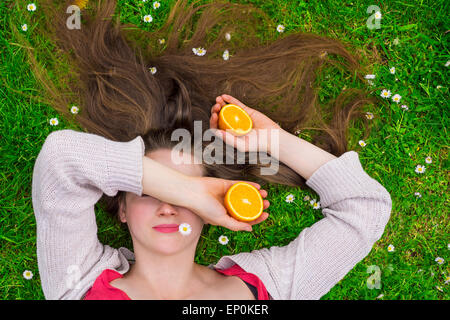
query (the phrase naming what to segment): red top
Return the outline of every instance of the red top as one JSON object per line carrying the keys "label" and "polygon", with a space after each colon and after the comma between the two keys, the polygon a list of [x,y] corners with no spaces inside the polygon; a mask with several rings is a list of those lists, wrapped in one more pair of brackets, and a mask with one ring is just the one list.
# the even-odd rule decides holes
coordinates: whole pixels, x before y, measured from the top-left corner
{"label": "red top", "polygon": [[[110,269],[105,269],[97,278],[92,286],[86,294],[83,300],[131,300],[125,292],[110,285],[110,282],[117,278],[121,278],[124,276],[117,271]],[[225,275],[232,276],[237,276],[247,283],[256,287],[258,294],[257,293],[258,300],[269,300],[268,293],[263,283],[255,274],[249,273],[242,269],[239,265],[236,264],[229,268],[221,270],[216,268],[215,270]]]}

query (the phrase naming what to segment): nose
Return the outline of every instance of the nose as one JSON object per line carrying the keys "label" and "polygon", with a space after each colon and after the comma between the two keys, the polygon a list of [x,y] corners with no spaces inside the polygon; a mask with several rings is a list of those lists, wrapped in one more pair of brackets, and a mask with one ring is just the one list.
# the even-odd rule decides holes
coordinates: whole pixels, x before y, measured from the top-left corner
{"label": "nose", "polygon": [[163,202],[162,201],[157,211],[157,215],[160,216],[174,216],[178,214],[178,213],[175,208],[175,207],[170,204]]}

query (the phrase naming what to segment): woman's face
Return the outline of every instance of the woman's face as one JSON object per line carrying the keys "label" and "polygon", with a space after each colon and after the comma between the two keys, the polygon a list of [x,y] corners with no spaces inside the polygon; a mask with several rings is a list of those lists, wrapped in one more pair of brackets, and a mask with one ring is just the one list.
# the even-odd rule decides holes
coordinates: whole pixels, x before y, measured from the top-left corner
{"label": "woman's face", "polygon": [[[127,192],[126,195],[127,198],[126,211],[121,209],[120,214],[120,218],[122,222],[127,223],[133,242],[135,249],[137,245],[153,252],[166,255],[174,254],[187,248],[195,249],[204,224],[203,220],[189,209],[163,202],[153,197],[143,194],[141,197],[133,193]],[[203,176],[203,167],[199,164],[195,164],[191,155],[184,153],[183,158],[190,161],[185,161],[181,164],[174,164],[171,158],[171,149],[160,149],[147,153],[146,156],[166,166],[190,176]],[[179,232],[163,233],[152,227],[163,224],[179,224],[186,223],[190,225],[192,229],[190,235],[184,235]]]}

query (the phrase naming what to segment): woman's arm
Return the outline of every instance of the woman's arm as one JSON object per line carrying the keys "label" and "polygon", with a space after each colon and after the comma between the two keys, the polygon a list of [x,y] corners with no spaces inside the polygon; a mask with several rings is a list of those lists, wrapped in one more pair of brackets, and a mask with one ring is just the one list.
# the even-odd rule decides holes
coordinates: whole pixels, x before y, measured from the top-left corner
{"label": "woman's arm", "polygon": [[41,284],[46,299],[80,299],[91,286],[97,277],[104,269],[109,268],[124,272],[128,267],[128,263],[118,250],[101,244],[97,237],[97,227],[94,206],[104,193],[110,196],[115,196],[119,190],[135,193],[140,196],[142,192],[142,157],[144,153],[144,144],[140,136],[128,142],[115,142],[97,135],[71,130],[57,130],[48,136],[35,162],[32,183],[32,200],[37,229],[37,255]]}

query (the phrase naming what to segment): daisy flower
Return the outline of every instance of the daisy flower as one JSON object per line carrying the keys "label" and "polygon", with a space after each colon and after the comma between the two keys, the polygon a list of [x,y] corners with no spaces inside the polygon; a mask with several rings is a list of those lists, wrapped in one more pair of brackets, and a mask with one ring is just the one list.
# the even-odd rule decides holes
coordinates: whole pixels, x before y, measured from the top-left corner
{"label": "daisy flower", "polygon": [[307,195],[302,199],[305,201],[309,201],[310,199],[311,198]]}
{"label": "daisy flower", "polygon": [[389,245],[387,250],[389,251],[387,252],[394,252],[395,251],[395,247],[391,244]]}
{"label": "daisy flower", "polygon": [[27,24],[23,24],[21,27],[21,28],[23,31],[27,31],[28,27]]}
{"label": "daisy flower", "polygon": [[365,79],[375,79],[376,75],[372,74],[367,74],[366,76],[365,74]]}
{"label": "daisy flower", "polygon": [[362,140],[361,140],[358,142],[361,147],[365,147],[366,145],[366,143]]}
{"label": "daisy flower", "polygon": [[367,82],[369,85],[374,86],[374,82],[371,80],[367,80]]}
{"label": "daisy flower", "polygon": [[422,196],[420,192],[415,192],[414,195],[419,198],[423,197]]}
{"label": "daisy flower", "polygon": [[446,62],[445,67],[448,67],[450,64],[450,60]]}
{"label": "daisy flower", "polygon": [[154,74],[157,72],[157,68],[155,67],[150,67],[149,69],[153,75]]}
{"label": "daisy flower", "polygon": [[415,169],[415,172],[418,173],[424,173],[426,170],[425,166],[419,165],[417,165]]}
{"label": "daisy flower", "polygon": [[229,41],[230,41],[231,37],[230,33],[228,31],[225,35],[226,40]]}
{"label": "daisy flower", "polygon": [[80,109],[76,106],[72,106],[71,109],[71,113],[76,114],[78,114],[79,110]]}
{"label": "daisy flower", "polygon": [[376,13],[375,11],[375,19],[381,19],[382,17],[381,12],[377,11]]}
{"label": "daisy flower", "polygon": [[153,8],[156,9],[160,7],[160,3],[158,1],[154,1],[156,2],[153,2]]}
{"label": "daisy flower", "polygon": [[395,74],[395,67],[391,67],[389,70],[391,74]]}
{"label": "daisy flower", "polygon": [[441,292],[443,292],[443,290],[441,286],[436,286],[436,289]]}
{"label": "daisy flower", "polygon": [[31,3],[27,5],[27,10],[30,11],[35,11],[36,9],[36,5],[33,3]]}
{"label": "daisy flower", "polygon": [[385,98],[389,98],[391,95],[391,94],[390,90],[383,89],[381,93],[381,97]]}
{"label": "daisy flower", "polygon": [[398,45],[399,43],[399,38],[398,37],[394,39],[393,43],[394,45]]}
{"label": "daisy flower", "polygon": [[376,297],[376,299],[380,299],[384,297],[384,294],[380,294],[380,295]]}
{"label": "daisy flower", "polygon": [[197,54],[198,56],[202,56],[206,54],[206,50],[203,48],[198,48]]}
{"label": "daisy flower", "polygon": [[425,158],[425,162],[428,164],[432,163],[432,158],[429,156]]}
{"label": "daisy flower", "polygon": [[407,105],[401,105],[401,108],[405,110],[406,111],[410,110],[409,109]]}
{"label": "daisy flower", "polygon": [[448,284],[450,281],[450,276],[447,276],[445,282],[443,283]]}
{"label": "daisy flower", "polygon": [[159,44],[164,44],[165,43],[165,39],[159,39],[158,42],[159,40]]}
{"label": "daisy flower", "polygon": [[397,104],[401,99],[402,97],[398,94],[396,94],[392,97],[392,101],[396,102]]}
{"label": "daisy flower", "polygon": [[196,48],[192,48],[193,53],[196,55],[197,55],[198,49]]}
{"label": "daisy flower", "polygon": [[143,17],[143,21],[147,23],[152,22],[153,19],[151,15],[146,15]]}
{"label": "daisy flower", "polygon": [[374,117],[373,113],[369,112],[366,112],[366,118],[370,120],[374,118]]}
{"label": "daisy flower", "polygon": [[179,231],[183,236],[188,235],[190,234],[192,230],[191,226],[187,223],[183,223],[179,225]]}
{"label": "daisy flower", "polygon": [[286,197],[285,201],[289,203],[293,202],[295,199],[294,195],[290,194]]}
{"label": "daisy flower", "polygon": [[448,244],[447,247],[448,245],[448,250],[450,250],[450,243],[448,243]]}
{"label": "daisy flower", "polygon": [[223,57],[224,60],[229,60],[229,51],[227,50],[225,50],[222,57]]}
{"label": "daisy flower", "polygon": [[316,199],[312,199],[310,202],[310,203],[313,207],[314,203],[316,203]]}
{"label": "daisy flower", "polygon": [[319,209],[320,207],[320,202],[316,202],[312,205],[313,207],[313,209]]}
{"label": "daisy flower", "polygon": [[439,257],[438,256],[435,260],[435,262],[437,262],[439,264],[443,264],[445,261],[443,258]]}
{"label": "daisy flower", "polygon": [[23,277],[28,280],[32,279],[33,275],[33,273],[31,271],[27,270],[26,269],[23,273]]}
{"label": "daisy flower", "polygon": [[50,124],[50,125],[55,126],[59,124],[57,123],[59,123],[57,118],[53,118],[49,120]]}
{"label": "daisy flower", "polygon": [[223,235],[221,235],[218,240],[220,244],[225,245],[229,242],[229,240],[227,236]]}
{"label": "daisy flower", "polygon": [[282,32],[284,32],[285,28],[284,26],[280,24],[280,25],[277,26],[276,30],[281,33]]}

